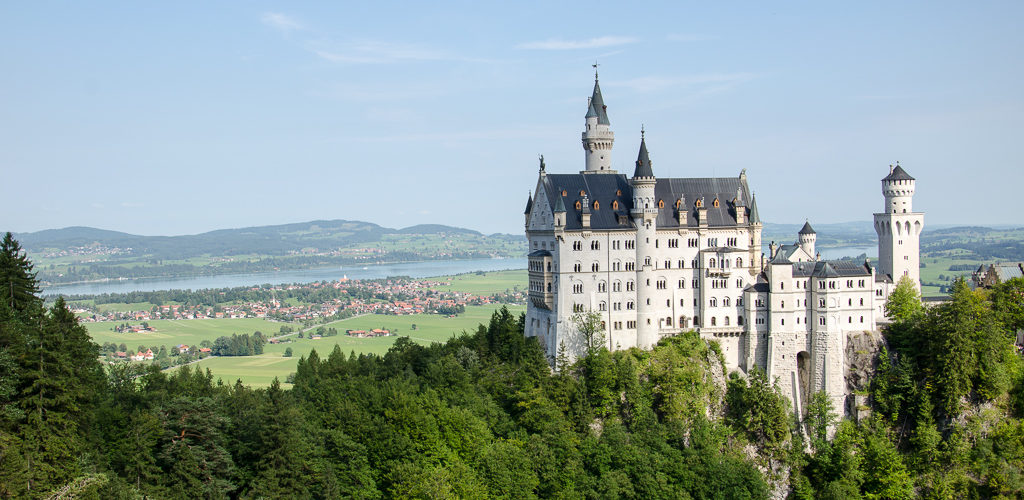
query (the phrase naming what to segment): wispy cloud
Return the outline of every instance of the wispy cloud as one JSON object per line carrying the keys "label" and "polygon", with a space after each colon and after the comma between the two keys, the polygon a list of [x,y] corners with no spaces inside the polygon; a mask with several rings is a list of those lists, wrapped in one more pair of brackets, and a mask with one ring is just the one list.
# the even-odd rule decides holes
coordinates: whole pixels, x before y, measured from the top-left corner
{"label": "wispy cloud", "polygon": [[376,41],[360,41],[346,43],[329,47],[324,47],[320,44],[315,44],[309,49],[319,57],[332,62],[362,64],[379,64],[412,61],[429,61],[453,58],[450,54],[418,45]]}
{"label": "wispy cloud", "polygon": [[265,24],[281,31],[288,32],[306,29],[304,25],[291,17],[281,13],[269,12],[265,12],[261,17],[261,21]]}
{"label": "wispy cloud", "polygon": [[706,85],[729,86],[756,78],[757,75],[750,73],[732,73],[728,74],[712,74],[677,76],[673,77],[649,76],[609,82],[605,85],[612,87],[625,87],[640,92],[649,92],[663,90],[668,88]]}
{"label": "wispy cloud", "polygon": [[638,40],[632,37],[616,36],[604,36],[583,40],[574,40],[552,39],[522,43],[516,46],[518,49],[541,50],[565,50],[588,49],[610,47],[634,43]]}

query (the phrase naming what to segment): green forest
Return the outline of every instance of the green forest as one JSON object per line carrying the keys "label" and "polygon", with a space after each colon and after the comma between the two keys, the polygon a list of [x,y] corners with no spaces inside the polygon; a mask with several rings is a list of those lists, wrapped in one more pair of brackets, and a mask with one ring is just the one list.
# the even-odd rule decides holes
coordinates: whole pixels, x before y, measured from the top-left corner
{"label": "green forest", "polygon": [[1012,281],[991,292],[974,292],[958,281],[947,303],[923,309],[912,287],[901,286],[889,304],[894,321],[870,386],[871,417],[838,421],[824,394],[811,397],[805,417],[796,420],[785,398],[763,372],[726,374],[719,347],[692,332],[662,340],[654,350],[607,351],[599,341],[582,360],[547,359],[536,341],[523,335],[524,318],[501,309],[486,324],[443,343],[422,346],[401,337],[385,355],[313,352],[299,361],[292,389],[254,389],[185,367],[169,373],[135,364],[102,365],[98,348],[61,299],[47,309],[40,298],[32,264],[9,233],[0,246],[0,498],[698,498],[731,499],[790,498],[1020,498],[1024,493],[1024,370],[1011,333],[1024,324],[1024,281]]}

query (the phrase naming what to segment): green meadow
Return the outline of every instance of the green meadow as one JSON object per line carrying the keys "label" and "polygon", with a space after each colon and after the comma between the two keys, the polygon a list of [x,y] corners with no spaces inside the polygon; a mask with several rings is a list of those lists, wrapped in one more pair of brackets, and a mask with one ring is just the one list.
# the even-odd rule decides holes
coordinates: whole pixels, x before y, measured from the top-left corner
{"label": "green meadow", "polygon": [[[296,335],[286,336],[281,344],[265,344],[263,355],[248,357],[209,357],[191,366],[209,370],[227,384],[239,379],[248,385],[267,386],[276,376],[282,381],[293,371],[300,356],[307,356],[314,348],[322,356],[329,355],[336,345],[346,354],[350,352],[384,354],[400,335],[422,344],[445,341],[465,331],[474,331],[479,324],[486,324],[500,304],[481,306],[467,306],[464,313],[452,318],[431,314],[397,316],[383,315],[365,315],[315,326],[300,338]],[[235,334],[251,334],[257,330],[268,336],[276,335],[284,324],[300,330],[301,325],[256,318],[239,319],[165,320],[154,320],[147,322],[157,331],[146,333],[117,333],[112,330],[119,322],[84,323],[95,341],[99,345],[106,342],[125,343],[132,351],[141,344],[147,347],[165,345],[168,349],[177,344],[197,345],[202,341]],[[440,290],[461,291],[483,295],[525,288],[527,279],[526,270],[517,270],[434,278],[443,281],[451,281],[451,285],[436,288]],[[346,330],[369,330],[376,328],[389,329],[393,336],[372,338],[356,338],[345,335]],[[339,330],[338,336],[309,339],[319,326]],[[508,306],[515,315],[525,311],[525,306]],[[291,358],[282,357],[289,346],[294,354]],[[140,309],[149,309],[150,304],[134,304]]]}

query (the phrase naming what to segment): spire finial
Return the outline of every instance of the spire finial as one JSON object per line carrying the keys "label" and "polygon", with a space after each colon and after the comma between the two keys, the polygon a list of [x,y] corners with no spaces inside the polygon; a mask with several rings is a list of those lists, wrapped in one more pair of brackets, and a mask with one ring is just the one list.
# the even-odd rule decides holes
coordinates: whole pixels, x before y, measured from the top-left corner
{"label": "spire finial", "polygon": [[539,154],[539,170],[541,173],[545,172],[545,163],[543,154]]}
{"label": "spire finial", "polygon": [[642,123],[641,130],[641,135],[642,141],[644,140],[645,136],[645,129],[643,124]]}
{"label": "spire finial", "polygon": [[594,68],[595,72],[595,81],[599,80],[598,79],[598,66],[601,64],[599,64],[596,59],[595,62],[592,66]]}

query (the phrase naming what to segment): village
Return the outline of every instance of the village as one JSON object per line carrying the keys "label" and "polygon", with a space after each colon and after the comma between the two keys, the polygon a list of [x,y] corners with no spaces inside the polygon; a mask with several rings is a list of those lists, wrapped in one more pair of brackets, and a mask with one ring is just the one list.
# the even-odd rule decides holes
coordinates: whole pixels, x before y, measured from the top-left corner
{"label": "village", "polygon": [[[428,314],[457,315],[470,305],[507,304],[524,304],[526,297],[525,291],[517,289],[488,295],[481,295],[458,291],[444,291],[437,288],[449,286],[450,282],[433,279],[415,279],[397,278],[382,280],[356,280],[346,279],[301,284],[251,287],[229,291],[263,292],[257,295],[271,295],[266,300],[238,300],[212,304],[165,303],[145,309],[118,311],[82,302],[75,302],[75,311],[83,322],[112,322],[116,321],[145,322],[152,320],[178,320],[224,318],[263,318],[292,322],[310,322],[341,319],[357,315],[372,314],[399,315]],[[148,325],[124,324],[116,327],[119,331],[146,332]],[[217,295],[226,296],[228,291],[218,291]]]}

